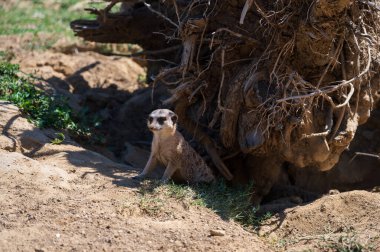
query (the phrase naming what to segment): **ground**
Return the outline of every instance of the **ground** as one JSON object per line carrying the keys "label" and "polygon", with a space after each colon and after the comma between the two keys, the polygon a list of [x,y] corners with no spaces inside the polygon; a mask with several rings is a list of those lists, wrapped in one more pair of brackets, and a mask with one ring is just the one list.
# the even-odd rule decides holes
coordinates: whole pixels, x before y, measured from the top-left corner
{"label": "ground", "polygon": [[[188,204],[172,198],[162,199],[162,205],[150,202],[154,198],[147,198],[142,194],[138,184],[130,178],[137,174],[136,168],[116,163],[94,152],[84,149],[70,139],[59,145],[50,144],[52,132],[37,129],[21,116],[17,107],[3,101],[0,105],[1,114],[0,123],[3,133],[0,140],[0,177],[1,203],[0,228],[0,250],[8,251],[25,250],[48,251],[65,250],[111,250],[142,251],[152,250],[175,251],[188,250],[192,251],[219,250],[250,250],[258,251],[267,250],[268,246],[259,238],[232,221],[225,221],[209,209],[195,205]],[[210,230],[224,230],[225,236],[210,236]]]}
{"label": "ground", "polygon": [[[108,57],[101,54],[108,48],[93,44],[87,44],[74,39],[56,38],[44,33],[5,34],[1,29],[0,44],[1,58],[19,64],[22,71],[42,79],[38,81],[45,90],[57,92],[70,96],[70,106],[79,110],[83,104],[102,109],[100,113],[105,118],[112,117],[114,111],[107,99],[114,98],[114,106],[121,106],[113,125],[107,125],[110,129],[124,131],[131,141],[122,144],[113,136],[106,136],[105,144],[78,143],[65,133],[64,141],[54,145],[57,131],[50,129],[39,129],[14,105],[5,101],[0,101],[0,203],[0,251],[82,251],[86,250],[125,251],[348,251],[380,251],[380,198],[379,187],[369,191],[362,190],[343,192],[333,191],[311,203],[298,206],[250,223],[239,221],[239,216],[226,215],[205,196],[203,191],[191,186],[161,185],[153,181],[139,183],[131,179],[141,170],[147,159],[148,143],[137,141],[139,136],[149,134],[147,130],[139,125],[145,125],[144,116],[134,118],[126,117],[129,107],[140,106],[141,96],[150,101],[150,90],[145,91],[144,77],[145,71],[141,61],[118,57]],[[145,106],[146,114],[152,105]],[[44,41],[50,41],[48,45],[41,46]],[[47,22],[45,30],[52,29]],[[134,120],[140,120],[136,127]]]}

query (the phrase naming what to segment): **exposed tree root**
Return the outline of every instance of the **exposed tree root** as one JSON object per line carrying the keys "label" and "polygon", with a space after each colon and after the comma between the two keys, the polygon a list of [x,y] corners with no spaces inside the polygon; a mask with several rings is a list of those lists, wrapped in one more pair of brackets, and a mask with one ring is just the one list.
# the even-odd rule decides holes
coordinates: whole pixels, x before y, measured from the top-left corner
{"label": "exposed tree root", "polygon": [[[379,91],[378,60],[379,38],[377,29],[380,25],[378,2],[346,0],[330,1],[290,1],[230,0],[222,1],[174,0],[161,3],[154,1],[134,4],[130,14],[124,20],[136,20],[136,14],[146,11],[155,15],[149,17],[159,35],[160,48],[168,41],[182,44],[182,50],[178,51],[179,58],[169,58],[177,64],[164,67],[156,77],[155,82],[166,84],[173,94],[167,102],[174,104],[183,121],[183,126],[195,135],[197,140],[206,148],[216,166],[227,179],[232,178],[219,156],[226,153],[238,152],[260,157],[262,164],[270,163],[267,159],[290,163],[299,168],[310,166],[323,171],[331,169],[338,161],[343,150],[348,147],[355,134],[357,127],[368,119],[374,102],[374,95]],[[88,40],[104,41],[102,36],[91,35],[84,22],[75,21],[73,26],[78,35]],[[115,21],[105,21],[104,16],[114,20],[117,14],[107,14],[109,8],[104,11],[96,11],[99,26],[117,28]],[[149,50],[152,46],[150,40],[146,41],[144,36],[139,40],[128,39],[129,33],[114,32],[123,38],[115,42],[136,41]],[[269,164],[260,169],[273,169]],[[216,149],[214,143],[221,143],[220,148]],[[208,134],[204,132],[218,132],[218,134]]]}

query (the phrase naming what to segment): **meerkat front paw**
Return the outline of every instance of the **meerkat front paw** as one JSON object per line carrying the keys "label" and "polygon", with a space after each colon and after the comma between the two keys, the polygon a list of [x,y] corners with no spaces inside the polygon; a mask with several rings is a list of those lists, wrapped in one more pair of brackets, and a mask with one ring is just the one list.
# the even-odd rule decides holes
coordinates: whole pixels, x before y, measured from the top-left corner
{"label": "meerkat front paw", "polygon": [[168,184],[168,183],[170,179],[165,178],[161,178],[163,179],[160,179],[160,183],[163,184]]}
{"label": "meerkat front paw", "polygon": [[146,176],[143,174],[139,174],[139,175],[132,177],[132,179],[137,180],[141,180],[145,179]]}

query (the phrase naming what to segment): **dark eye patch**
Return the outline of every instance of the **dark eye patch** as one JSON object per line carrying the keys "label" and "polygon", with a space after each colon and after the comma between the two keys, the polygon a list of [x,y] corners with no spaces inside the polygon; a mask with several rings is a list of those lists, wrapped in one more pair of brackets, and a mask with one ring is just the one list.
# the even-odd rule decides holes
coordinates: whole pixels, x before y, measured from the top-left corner
{"label": "dark eye patch", "polygon": [[148,120],[150,124],[151,123],[153,122],[153,117],[149,116]]}
{"label": "dark eye patch", "polygon": [[166,121],[166,117],[158,117],[157,120],[157,122],[161,125]]}

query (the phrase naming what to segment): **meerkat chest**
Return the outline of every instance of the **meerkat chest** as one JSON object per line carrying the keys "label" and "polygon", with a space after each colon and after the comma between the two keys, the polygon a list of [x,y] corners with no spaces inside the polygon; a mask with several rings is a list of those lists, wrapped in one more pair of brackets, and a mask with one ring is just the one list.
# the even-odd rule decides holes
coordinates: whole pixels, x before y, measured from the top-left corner
{"label": "meerkat chest", "polygon": [[158,141],[156,144],[156,155],[160,162],[161,162],[165,165],[166,165],[171,161],[178,159],[178,152],[177,154],[178,145],[177,141],[169,141],[173,139],[168,139],[164,141]]}
{"label": "meerkat chest", "polygon": [[171,158],[171,156],[167,149],[168,148],[164,148],[160,149],[157,153],[157,156],[160,162],[161,162],[165,165],[167,165],[169,162]]}

